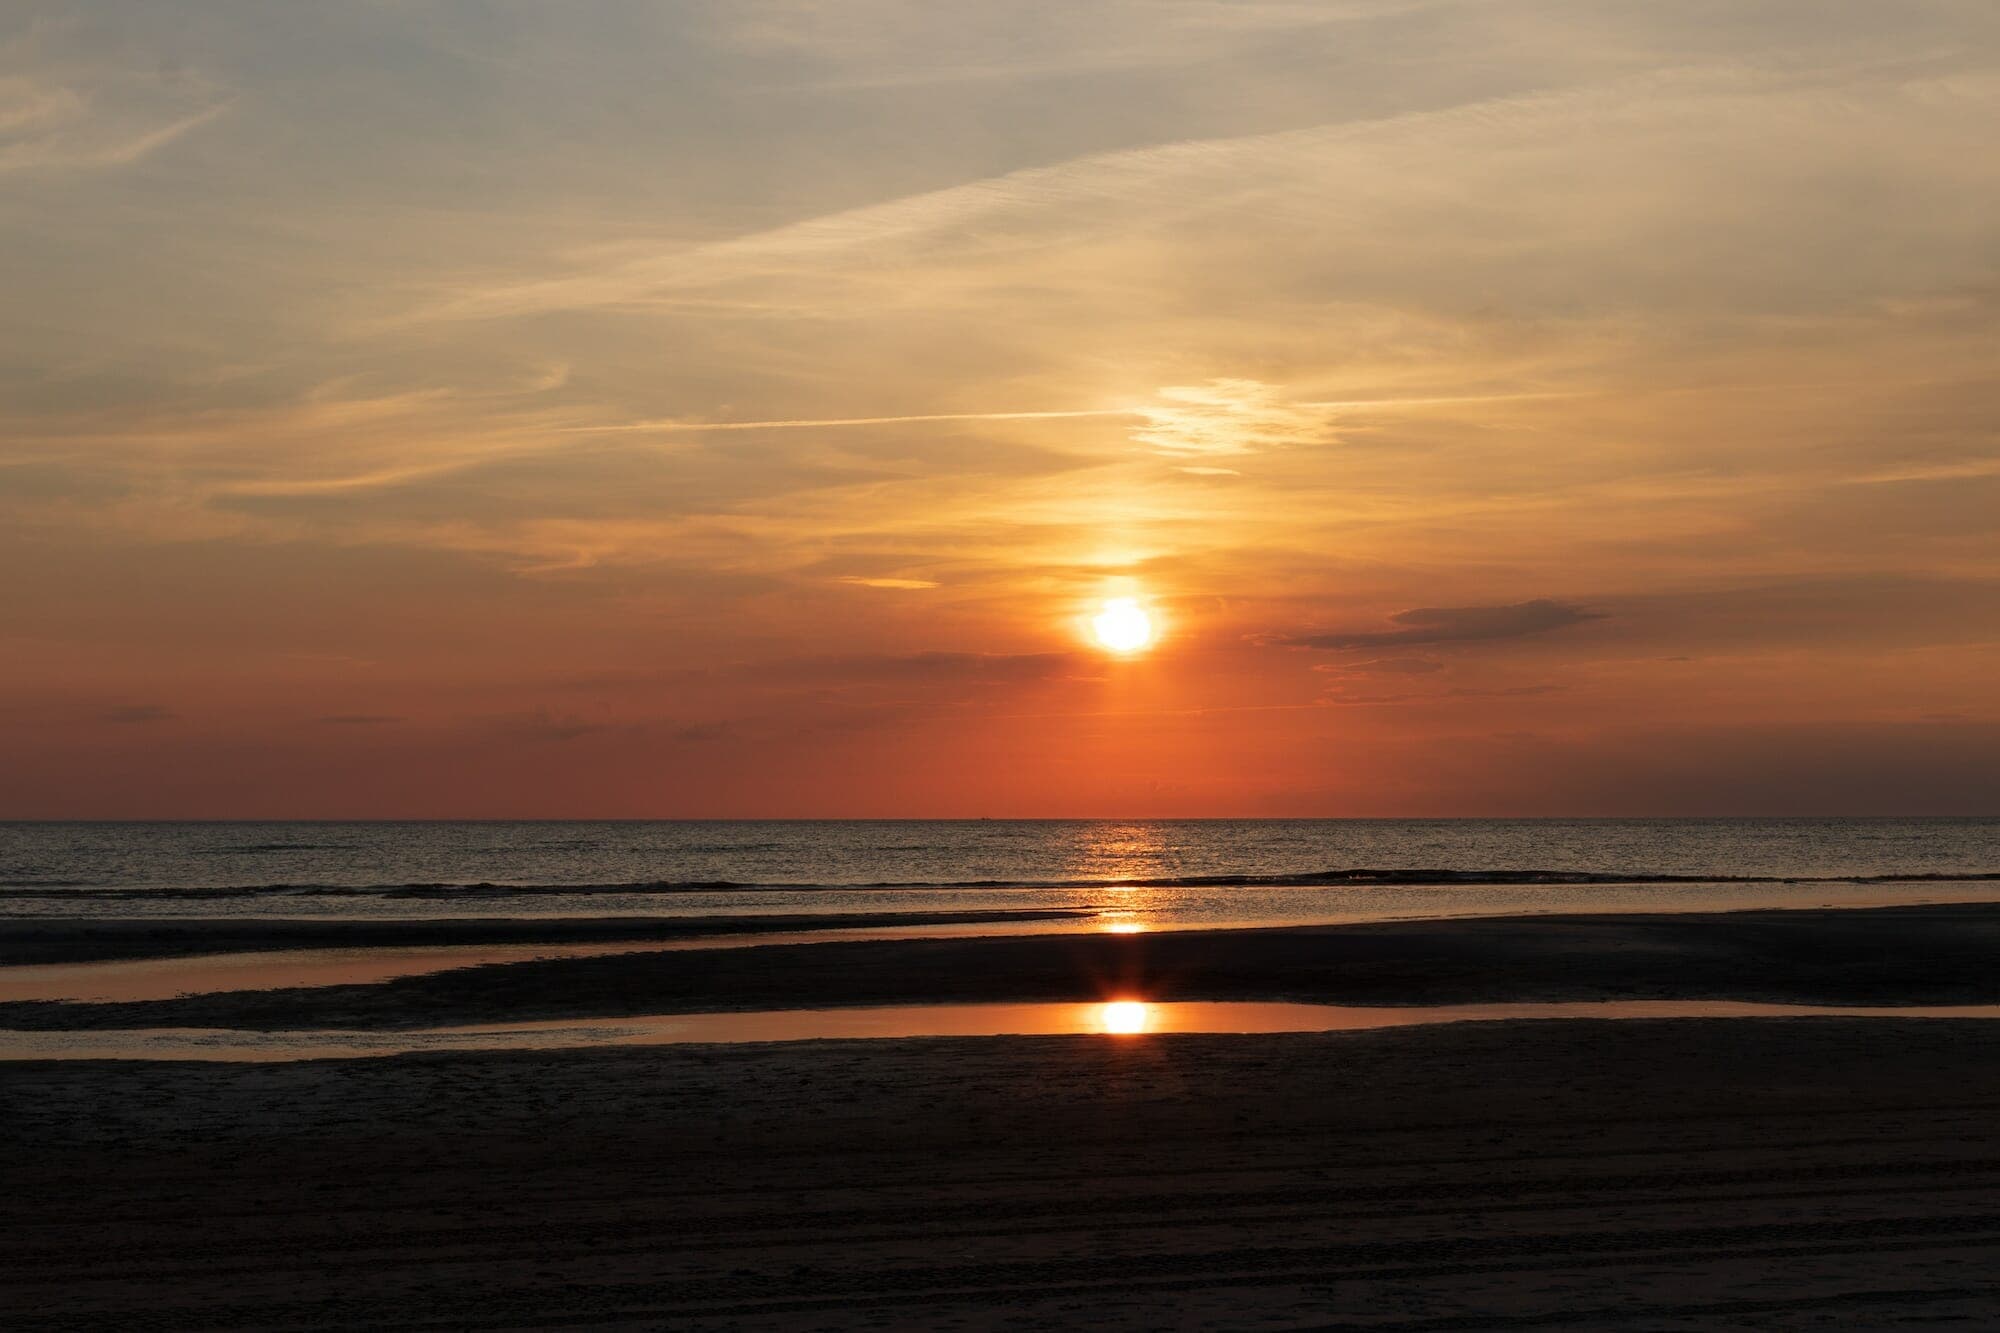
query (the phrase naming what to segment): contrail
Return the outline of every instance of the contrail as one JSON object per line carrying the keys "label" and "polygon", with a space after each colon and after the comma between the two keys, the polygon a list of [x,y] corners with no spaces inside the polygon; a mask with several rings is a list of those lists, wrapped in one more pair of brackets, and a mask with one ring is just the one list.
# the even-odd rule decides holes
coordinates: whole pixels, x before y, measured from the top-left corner
{"label": "contrail", "polygon": [[[562,428],[562,433],[695,432],[850,427],[915,423],[965,421],[1056,420],[1099,418],[1148,418],[1190,410],[1180,405],[1155,403],[1113,408],[1039,411],[942,413],[876,416],[848,418],[709,422],[670,420]],[[1281,406],[1330,411],[1417,409],[1434,406],[1628,396],[1745,393],[1840,387],[1836,382],[1774,382],[1767,383],[1502,392],[1496,393],[1318,400],[1282,400]],[[1227,419],[1230,407],[1225,402],[1215,414]],[[1922,386],[1930,381],[1919,380],[1908,383]]]}
{"label": "contrail", "polygon": [[[961,421],[1054,420],[1150,416],[1164,409],[1155,404],[1112,408],[1067,410],[945,413],[894,415],[843,418],[705,422],[674,419],[563,428],[563,433],[697,432],[848,427]],[[1409,407],[1588,396],[1578,392],[1531,392],[1469,395],[1306,401],[1289,404],[1298,407],[1332,410]]]}

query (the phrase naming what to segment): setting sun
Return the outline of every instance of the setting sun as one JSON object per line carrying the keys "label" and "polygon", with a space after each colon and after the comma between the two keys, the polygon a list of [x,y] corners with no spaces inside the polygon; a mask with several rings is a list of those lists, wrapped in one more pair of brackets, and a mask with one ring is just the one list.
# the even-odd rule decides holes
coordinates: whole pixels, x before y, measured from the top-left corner
{"label": "setting sun", "polygon": [[1116,598],[1105,601],[1101,610],[1091,621],[1092,630],[1099,645],[1114,653],[1129,654],[1144,650],[1154,640],[1154,626],[1150,618],[1134,598]]}
{"label": "setting sun", "polygon": [[648,1326],[1492,1328],[1999,1325],[2000,930],[2000,0],[999,0],[622,0],[618,3],[0,0],[0,1046],[7,1327],[561,1327],[613,1314]]}

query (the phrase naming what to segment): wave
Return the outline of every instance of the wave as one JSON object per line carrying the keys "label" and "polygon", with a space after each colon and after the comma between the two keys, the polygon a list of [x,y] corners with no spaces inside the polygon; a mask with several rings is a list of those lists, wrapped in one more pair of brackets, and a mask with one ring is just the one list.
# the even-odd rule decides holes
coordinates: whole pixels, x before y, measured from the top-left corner
{"label": "wave", "polygon": [[228,899],[266,897],[353,897],[454,900],[548,896],[657,895],[712,893],[816,893],[904,890],[1052,889],[1087,890],[1222,888],[1564,885],[1575,886],[1651,884],[1842,884],[2000,881],[2000,872],[1919,872],[1860,875],[1711,875],[1543,870],[1353,869],[1296,872],[1113,878],[886,881],[857,883],[756,882],[714,879],[552,884],[452,883],[409,883],[349,885],[271,884],[252,886],[117,886],[74,880],[0,880],[0,888],[57,888],[64,899]]}

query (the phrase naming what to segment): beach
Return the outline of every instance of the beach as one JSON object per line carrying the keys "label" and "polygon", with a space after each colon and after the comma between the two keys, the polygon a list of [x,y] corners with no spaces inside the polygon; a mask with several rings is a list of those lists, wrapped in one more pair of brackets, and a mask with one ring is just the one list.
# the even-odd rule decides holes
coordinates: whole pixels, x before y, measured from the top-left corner
{"label": "beach", "polygon": [[610,1329],[960,1333],[988,1330],[2000,1330],[2000,157],[2000,5],[1229,0],[266,3],[17,0],[0,44],[0,1333]]}
{"label": "beach", "polygon": [[[0,1125],[11,1146],[3,1272],[13,1327],[1364,1328],[1817,1328],[2000,1318],[2000,1023],[1887,1016],[1449,1023],[1372,1032],[954,1038],[463,1052],[254,1063],[30,1059],[0,1064]],[[443,971],[370,985],[222,992],[132,1003],[0,1006],[0,1027],[68,1030],[162,1027],[400,1029],[558,1017],[1034,998],[1303,999],[1361,1005],[1724,998],[1885,1007],[1999,1002],[2000,905],[1868,910],[1509,918],[1231,931],[846,941],[570,957]]]}
{"label": "beach", "polygon": [[2000,1028],[1985,1022],[1797,1020],[1473,1025],[1353,1035],[844,1042],[230,1065],[45,1061],[6,1069],[8,1323],[15,1328],[527,1327],[686,1328],[1811,1328],[1990,1322],[2000,1310]]}
{"label": "beach", "polygon": [[542,944],[553,945],[608,941],[695,940],[714,937],[919,926],[976,925],[1085,918],[1087,911],[1046,908],[949,912],[887,912],[824,914],[578,917],[490,917],[369,920],[274,918],[126,918],[39,916],[0,919],[0,966],[199,956],[226,953],[292,950]]}
{"label": "beach", "polygon": [[[724,1010],[1010,1001],[1173,1000],[1286,1000],[1373,1006],[1565,1001],[1735,999],[1801,1004],[1940,1005],[2000,1002],[2000,905],[1941,904],[1895,908],[1660,914],[1611,913],[1432,920],[1236,930],[848,940],[722,948],[685,948],[667,927],[674,949],[455,968],[371,984],[228,991],[125,1003],[0,1002],[0,1028],[396,1028]],[[45,960],[67,939],[86,957],[98,957],[91,934],[57,923],[13,926],[13,938]],[[484,939],[489,922],[432,922],[432,944]],[[262,929],[245,922],[237,938],[263,948],[291,937],[288,923]],[[187,961],[186,988],[199,989],[200,960]]]}

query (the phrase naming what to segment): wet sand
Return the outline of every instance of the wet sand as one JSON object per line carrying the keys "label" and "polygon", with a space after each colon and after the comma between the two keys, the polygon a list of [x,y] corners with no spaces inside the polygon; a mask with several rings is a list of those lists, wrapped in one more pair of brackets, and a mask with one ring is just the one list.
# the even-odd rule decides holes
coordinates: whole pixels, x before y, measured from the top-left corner
{"label": "wet sand", "polygon": [[1917,1020],[1747,1020],[1473,1025],[1336,1035],[942,1040],[405,1057],[267,1065],[40,1063],[8,1068],[0,1116],[10,1147],[0,1275],[11,1328],[550,1327],[739,1329],[958,1328],[1775,1329],[1994,1324],[2000,1306],[2000,1024]]}
{"label": "wet sand", "polygon": [[694,939],[703,937],[850,928],[1039,921],[1090,917],[1091,911],[1063,909],[747,915],[690,917],[520,917],[404,919],[0,917],[0,965],[33,965],[290,950],[439,947]]}
{"label": "wet sand", "polygon": [[[410,1055],[265,1064],[27,1060],[0,1068],[0,1131],[9,1147],[0,1207],[0,1304],[8,1328],[543,1327],[750,1329],[946,1328],[1775,1329],[2000,1324],[2000,1020],[1803,1017],[1474,1023],[1350,1033],[956,1038]],[[1318,929],[837,943],[547,960],[347,986],[125,1004],[4,1006],[0,1026],[422,1027],[454,1022],[962,999],[1313,999],[1375,1004],[1702,998],[1833,1004],[1961,1004],[2000,1001],[2000,906],[1426,922]]]}
{"label": "wet sand", "polygon": [[280,1029],[433,1027],[516,1021],[730,1010],[966,1002],[1078,1001],[1130,997],[1158,1000],[1260,1000],[1392,1005],[1655,999],[1723,999],[1839,1005],[1946,1005],[2000,1002],[2000,904],[1952,905],[1857,910],[1557,916],[1416,921],[1308,928],[834,942],[573,958],[467,968],[371,984],[223,993],[121,1003],[0,1003],[0,1027],[47,1029],[163,1027]]}

